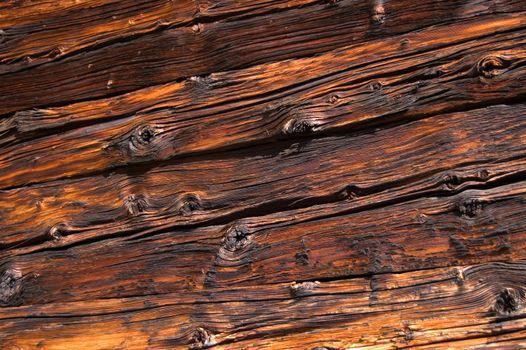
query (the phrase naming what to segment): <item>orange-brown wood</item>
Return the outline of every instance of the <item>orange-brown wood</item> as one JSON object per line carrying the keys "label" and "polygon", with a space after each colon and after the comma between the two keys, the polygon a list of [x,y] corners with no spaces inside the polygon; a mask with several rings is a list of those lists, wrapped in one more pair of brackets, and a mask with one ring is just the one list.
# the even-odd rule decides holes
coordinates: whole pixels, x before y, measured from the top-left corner
{"label": "orange-brown wood", "polygon": [[0,350],[59,349],[288,349],[329,350],[358,349],[526,349],[526,4],[524,0],[272,0],[56,0],[8,0],[0,3]]}

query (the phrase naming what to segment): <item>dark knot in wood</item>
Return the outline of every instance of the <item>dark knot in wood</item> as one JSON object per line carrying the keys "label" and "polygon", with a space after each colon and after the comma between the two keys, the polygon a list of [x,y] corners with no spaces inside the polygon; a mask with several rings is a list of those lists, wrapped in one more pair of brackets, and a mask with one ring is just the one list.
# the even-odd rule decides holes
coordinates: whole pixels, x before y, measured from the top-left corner
{"label": "dark knot in wood", "polygon": [[381,90],[383,86],[381,82],[377,80],[372,80],[369,85],[369,89],[372,91],[376,91]]}
{"label": "dark knot in wood", "polygon": [[446,188],[451,190],[462,184],[462,180],[458,175],[454,174],[450,173],[452,174],[446,174],[443,178],[443,184],[444,184]]}
{"label": "dark knot in wood", "polygon": [[12,267],[8,266],[0,270],[0,306],[6,307],[7,306],[19,306],[22,302],[21,296],[22,292],[22,275],[21,271]]}
{"label": "dark knot in wood", "polygon": [[222,244],[225,249],[230,252],[235,252],[240,250],[247,246],[249,242],[249,231],[247,227],[242,225],[233,226],[228,228],[226,233],[222,240]]}
{"label": "dark knot in wood", "polygon": [[352,200],[358,198],[363,191],[358,186],[354,185],[348,185],[339,193],[339,197],[344,200]]}
{"label": "dark knot in wood", "polygon": [[481,169],[477,174],[477,178],[481,181],[486,181],[489,177],[490,174],[489,173],[486,169]]}
{"label": "dark knot in wood", "polygon": [[309,251],[308,249],[304,249],[304,250],[295,254],[295,259],[297,264],[304,265],[308,265],[309,263],[309,254],[308,256]]}
{"label": "dark knot in wood", "polygon": [[140,156],[149,155],[152,143],[156,135],[155,130],[151,126],[147,125],[143,125],[136,128],[129,137],[127,146],[128,152],[130,156]]}
{"label": "dark knot in wood", "polygon": [[326,3],[330,6],[338,6],[338,3],[342,0],[326,0]]}
{"label": "dark knot in wood", "polygon": [[55,58],[63,54],[64,54],[65,51],[63,47],[58,46],[58,47],[53,48],[49,53],[49,57],[51,58]]}
{"label": "dark knot in wood", "polygon": [[524,293],[520,290],[512,288],[503,288],[497,297],[494,306],[494,310],[497,314],[504,315],[508,315],[518,311],[522,308]]}
{"label": "dark knot in wood", "polygon": [[[224,83],[216,79],[214,74],[208,74],[210,75],[193,76],[188,79],[186,83],[193,89],[197,92],[204,91],[217,87],[221,87]],[[199,27],[199,31],[201,31],[203,27]]]}
{"label": "dark knot in wood", "polygon": [[338,94],[331,94],[328,98],[327,102],[328,101],[331,104],[335,104],[339,101],[340,97]]}
{"label": "dark knot in wood", "polygon": [[286,123],[283,128],[283,135],[299,136],[311,134],[314,130],[315,125],[311,121],[303,119],[293,118]]}
{"label": "dark knot in wood", "polygon": [[181,215],[186,216],[190,215],[195,212],[200,210],[203,208],[202,203],[200,197],[196,194],[191,193],[193,194],[186,194],[183,198],[179,200],[177,206],[177,210]]}
{"label": "dark knot in wood", "polygon": [[153,139],[155,135],[155,132],[150,126],[146,125],[138,128],[132,136],[132,143],[134,140],[136,144],[145,145],[147,145],[152,142]]}
{"label": "dark knot in wood", "polygon": [[503,56],[497,55],[488,55],[480,60],[477,64],[476,67],[478,74],[486,78],[492,78],[503,73],[506,69],[510,67],[511,61]]}
{"label": "dark knot in wood", "polygon": [[49,239],[55,242],[57,242],[63,238],[65,236],[67,236],[69,230],[69,226],[67,224],[63,223],[59,223],[51,227],[48,231],[47,235]]}
{"label": "dark knot in wood", "polygon": [[473,218],[481,214],[484,208],[484,203],[482,200],[475,198],[469,198],[459,201],[457,204],[456,211],[458,215],[469,218]]}
{"label": "dark knot in wood", "polygon": [[141,125],[136,127],[122,136],[110,141],[103,147],[103,151],[108,157],[117,158],[117,164],[128,163],[141,162],[145,160],[156,160],[161,150],[169,145],[162,142],[163,140],[159,136],[161,129],[150,125]]}

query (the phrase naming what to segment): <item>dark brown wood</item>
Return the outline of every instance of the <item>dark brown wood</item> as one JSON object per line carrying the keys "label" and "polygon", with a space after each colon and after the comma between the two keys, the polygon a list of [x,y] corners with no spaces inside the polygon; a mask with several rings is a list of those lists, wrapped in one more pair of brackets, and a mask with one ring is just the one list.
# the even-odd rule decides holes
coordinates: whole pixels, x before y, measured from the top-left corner
{"label": "dark brown wood", "polygon": [[[479,263],[521,258],[526,242],[521,233],[525,224],[524,207],[526,188],[522,182],[489,190],[467,190],[457,195],[445,197],[426,197],[404,203],[367,210],[363,208],[345,216],[341,214],[325,219],[331,213],[329,208],[278,214],[244,219],[228,225],[204,227],[188,230],[171,231],[143,238],[139,236],[118,239],[112,244],[104,242],[70,248],[67,252],[51,250],[9,259],[9,268],[28,276],[22,283],[23,296],[12,303],[32,304],[98,298],[117,298],[148,294],[162,294],[170,292],[191,293],[201,289],[294,281],[312,281],[325,278],[337,278]],[[513,225],[501,226],[496,223],[513,222]],[[88,271],[99,271],[95,275]]]}
{"label": "dark brown wood", "polygon": [[[525,46],[523,33],[497,35],[466,42],[465,34],[468,27],[474,33],[472,39],[497,31],[512,30],[523,22],[523,16],[460,25],[457,29],[460,44],[439,50],[446,42],[452,44],[451,26],[440,27],[390,40],[384,40],[302,61],[291,61],[208,78],[196,78],[183,85],[166,87],[152,92],[170,96],[152,103],[144,113],[138,112],[128,105],[126,113],[135,112],[132,116],[26,142],[8,147],[0,157],[0,181],[8,187],[30,183],[34,179],[47,180],[84,174],[133,163],[141,163],[168,159],[178,155],[191,154],[275,139],[296,137],[303,133],[321,133],[344,127],[348,128],[380,119],[394,120],[438,113],[453,109],[499,102],[514,101],[526,96],[523,65],[526,51],[521,49],[510,51],[507,46]],[[27,123],[42,119],[39,110],[13,116],[5,122],[25,132]],[[408,50],[407,57],[398,58],[401,39],[410,41],[414,47]],[[287,79],[279,82],[268,73],[285,71]],[[119,106],[137,97],[131,96],[123,101],[116,100],[102,104],[107,111],[108,103]],[[381,63],[372,60],[380,54],[396,57]],[[30,168],[23,154],[31,154]],[[238,95],[241,88],[248,96]],[[280,91],[288,86],[287,95]],[[386,71],[384,64],[394,70]],[[371,53],[358,56],[363,51]],[[270,95],[263,88],[270,88]],[[54,113],[45,110],[44,115]],[[433,38],[444,42],[438,44]]]}
{"label": "dark brown wood", "polygon": [[425,193],[457,191],[471,185],[491,183],[507,177],[520,176],[524,170],[524,156],[526,152],[526,135],[523,126],[526,107],[520,105],[512,107],[499,106],[462,113],[446,114],[368,134],[308,140],[293,143],[287,142],[254,151],[232,152],[226,157],[216,156],[153,167],[149,170],[141,169],[89,177],[71,181],[58,181],[36,186],[5,191],[0,199],[0,214],[3,218],[4,228],[0,235],[0,242],[5,247],[18,248],[9,252],[21,253],[43,248],[69,245],[82,241],[148,229],[152,232],[167,227],[193,225],[213,220],[225,222],[248,215],[326,203],[344,201],[356,197],[367,201],[370,196],[384,195],[385,200]]}
{"label": "dark brown wood", "polygon": [[293,349],[324,350],[363,349],[526,349],[526,3],[522,0],[421,0],[270,0],[136,0],[8,0],[0,3],[0,349]]}
{"label": "dark brown wood", "polygon": [[[510,318],[517,313],[514,305],[524,303],[524,296],[521,291],[525,281],[524,264],[491,263],[479,265],[436,269],[396,274],[384,274],[369,278],[321,282],[309,282],[258,286],[243,289],[234,301],[224,289],[187,299],[179,294],[168,294],[129,299],[105,299],[92,302],[59,303],[27,308],[6,309],[0,316],[5,321],[0,326],[6,346],[57,348],[63,346],[62,336],[55,336],[67,329],[68,346],[123,348],[155,348],[159,349],[216,347],[239,349],[272,347],[298,349],[318,347],[337,348],[355,347],[384,349],[431,344],[428,348],[465,348],[491,342],[496,349],[503,342],[510,342],[515,346],[524,344],[524,320]],[[261,312],[270,308],[273,313]]]}
{"label": "dark brown wood", "polygon": [[0,48],[0,73],[13,72],[60,59],[66,56],[136,38],[147,34],[158,33],[163,29],[185,26],[200,26],[199,22],[211,22],[226,18],[233,20],[313,4],[312,0],[277,1],[265,2],[260,0],[240,1],[208,1],[186,0],[173,1],[155,0],[126,2],[113,0],[90,0],[81,2],[62,1],[51,4],[47,2],[40,2],[27,6],[16,4],[8,4],[1,8],[0,27],[5,28],[2,32],[3,44]]}
{"label": "dark brown wood", "polygon": [[[414,13],[408,0],[393,2],[389,16],[394,19],[383,23],[372,20],[369,13],[372,9],[369,1],[360,1],[358,8],[355,0],[340,0],[336,6],[321,5],[305,7],[271,15],[264,15],[240,21],[221,21],[163,31],[158,34],[140,37],[135,40],[120,42],[32,68],[20,70],[16,65],[14,73],[7,70],[1,75],[3,83],[0,87],[0,114],[27,108],[114,95],[143,87],[193,76],[204,76],[218,71],[241,68],[252,65],[316,54],[364,40],[417,29],[444,21],[443,17],[458,13],[457,19],[481,15],[471,10],[464,11],[463,1],[458,1],[452,6],[436,6],[436,1],[428,0],[424,13]],[[502,1],[505,12],[512,12],[514,20],[484,26],[486,30],[494,32],[511,30],[508,26],[524,25],[524,15],[517,11],[523,10],[522,0],[514,1]],[[486,6],[481,6],[482,15],[493,9],[486,0]],[[450,29],[448,35],[458,34],[462,33]],[[500,14],[484,18],[497,20]],[[418,16],[419,21],[410,21],[411,16]]]}

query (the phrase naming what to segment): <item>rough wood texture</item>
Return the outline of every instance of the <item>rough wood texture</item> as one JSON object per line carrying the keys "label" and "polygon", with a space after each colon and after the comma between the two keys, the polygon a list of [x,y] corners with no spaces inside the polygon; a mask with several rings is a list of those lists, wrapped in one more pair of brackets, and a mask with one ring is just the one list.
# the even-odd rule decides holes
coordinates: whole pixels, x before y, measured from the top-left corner
{"label": "rough wood texture", "polygon": [[526,1],[520,0],[387,1],[240,0],[103,0],[11,1],[0,2],[0,349],[313,349],[526,349]]}

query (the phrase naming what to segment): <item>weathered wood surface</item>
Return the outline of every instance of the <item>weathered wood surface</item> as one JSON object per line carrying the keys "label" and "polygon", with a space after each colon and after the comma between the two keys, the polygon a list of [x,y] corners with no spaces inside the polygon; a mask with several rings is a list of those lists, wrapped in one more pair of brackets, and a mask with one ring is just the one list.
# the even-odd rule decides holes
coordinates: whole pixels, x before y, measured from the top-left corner
{"label": "weathered wood surface", "polygon": [[180,162],[65,181],[58,181],[4,191],[0,201],[4,226],[0,236],[0,245],[15,248],[1,254],[23,253],[38,249],[68,245],[82,241],[146,229],[153,231],[169,226],[186,226],[215,221],[227,222],[244,216],[319,204],[343,201],[345,206],[360,207],[360,201],[375,203],[381,195],[386,200],[433,192],[450,193],[469,186],[478,186],[497,182],[504,178],[523,176],[526,151],[526,105],[498,106],[437,116],[377,131],[372,133],[279,143],[261,148],[187,160]]}
{"label": "weathered wood surface", "polygon": [[14,1],[0,2],[0,349],[167,349],[182,348],[253,349],[526,349],[526,4],[525,0],[381,1],[352,0],[234,1],[179,0],[129,1],[104,0]]}
{"label": "weathered wood surface", "polygon": [[5,333],[5,346],[20,347],[64,348],[64,338],[70,348],[157,348],[166,349],[182,347],[200,348],[214,346],[220,349],[273,348],[293,349],[316,348],[361,348],[388,349],[432,344],[429,348],[479,346],[491,342],[494,346],[504,342],[524,345],[524,319],[515,318],[524,297],[522,287],[526,281],[524,264],[510,263],[492,263],[472,266],[461,266],[395,274],[384,274],[369,278],[355,278],[335,281],[264,285],[241,289],[211,290],[209,294],[200,294],[187,298],[178,294],[168,294],[122,299],[96,300],[92,302],[60,303],[25,308],[7,309],[0,314],[4,322],[0,328]]}

